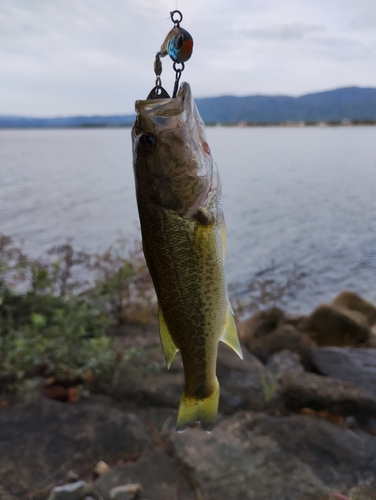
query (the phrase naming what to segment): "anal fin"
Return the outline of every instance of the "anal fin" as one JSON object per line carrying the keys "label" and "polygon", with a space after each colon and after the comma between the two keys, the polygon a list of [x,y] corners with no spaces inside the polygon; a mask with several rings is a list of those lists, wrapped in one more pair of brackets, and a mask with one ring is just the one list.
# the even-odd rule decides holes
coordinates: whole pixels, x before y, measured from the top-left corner
{"label": "anal fin", "polygon": [[220,340],[226,344],[236,352],[241,359],[243,359],[243,356],[238,336],[237,331],[236,325],[234,320],[233,313],[229,302],[228,306],[226,318],[225,322],[224,331],[220,339]]}
{"label": "anal fin", "polygon": [[179,349],[176,346],[171,336],[165,321],[161,308],[159,306],[158,310],[159,328],[160,339],[165,356],[167,367],[169,369],[175,356]]}

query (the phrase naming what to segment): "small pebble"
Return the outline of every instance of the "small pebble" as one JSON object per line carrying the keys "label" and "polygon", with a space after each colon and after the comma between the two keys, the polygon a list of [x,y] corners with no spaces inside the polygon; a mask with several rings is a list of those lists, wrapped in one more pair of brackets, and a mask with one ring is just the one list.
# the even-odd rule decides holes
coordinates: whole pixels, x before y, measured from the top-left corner
{"label": "small pebble", "polygon": [[78,481],[74,483],[70,483],[60,486],[53,488],[47,500],[80,500],[91,490],[90,486],[87,482],[82,480],[83,481]]}
{"label": "small pebble", "polygon": [[99,476],[110,470],[110,467],[108,465],[108,464],[103,461],[99,461],[94,468],[94,473],[98,476]]}
{"label": "small pebble", "polygon": [[67,472],[66,481],[68,483],[74,483],[78,481],[79,481],[80,478],[79,478],[78,474],[71,470]]}
{"label": "small pebble", "polygon": [[130,484],[126,485],[123,485],[112,488],[109,493],[110,500],[135,500],[138,496],[142,494],[143,490],[142,486],[138,484]]}
{"label": "small pebble", "polygon": [[350,415],[351,416],[346,417],[345,422],[344,422],[346,426],[350,429],[353,429],[358,428],[358,423],[355,417]]}

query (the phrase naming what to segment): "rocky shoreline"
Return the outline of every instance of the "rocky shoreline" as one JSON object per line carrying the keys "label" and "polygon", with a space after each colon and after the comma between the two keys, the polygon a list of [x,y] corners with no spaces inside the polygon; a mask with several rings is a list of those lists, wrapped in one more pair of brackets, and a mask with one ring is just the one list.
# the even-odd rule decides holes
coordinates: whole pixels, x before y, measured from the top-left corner
{"label": "rocky shoreline", "polygon": [[78,401],[70,404],[47,398],[45,389],[37,384],[24,401],[11,402],[4,398],[0,399],[0,500],[90,500],[94,499],[203,500],[347,500],[376,500],[376,307],[351,292],[342,292],[331,304],[320,305],[307,317],[293,317],[276,308],[258,312],[238,326],[245,359],[241,361],[226,345],[220,344],[217,371],[221,388],[220,415],[215,429],[209,434],[195,427],[179,435],[173,428],[183,384],[181,360],[176,356],[170,371],[166,370],[156,325],[136,325],[114,328],[112,332],[124,349],[133,348],[135,352],[113,382],[98,383]]}

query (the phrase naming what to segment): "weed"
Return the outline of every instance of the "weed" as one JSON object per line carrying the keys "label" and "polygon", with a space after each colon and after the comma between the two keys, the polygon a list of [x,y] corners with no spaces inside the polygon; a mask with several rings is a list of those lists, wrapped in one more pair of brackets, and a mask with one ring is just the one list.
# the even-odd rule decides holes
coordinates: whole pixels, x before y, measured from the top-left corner
{"label": "weed", "polygon": [[[52,248],[43,259],[33,259],[25,255],[22,250],[14,245],[9,237],[0,235],[0,384],[10,390],[28,386],[26,380],[36,376],[49,377],[65,382],[84,383],[90,379],[111,377],[116,371],[119,364],[127,359],[127,353],[119,353],[105,331],[111,322],[146,322],[152,319],[156,313],[156,299],[140,246],[133,245],[130,251],[124,241],[100,254],[91,255],[84,252],[77,252],[69,241],[65,244]],[[83,274],[89,279],[83,280]]]}
{"label": "weed", "polygon": [[120,323],[136,322],[141,323],[147,323],[156,318],[156,298],[152,282],[142,252],[141,244],[137,242],[127,245],[125,240],[119,240],[117,246],[111,246],[103,254],[94,254],[91,268],[95,274],[95,286],[90,292],[91,296],[100,297],[106,302],[109,313],[113,321]]}
{"label": "weed", "polygon": [[278,375],[274,375],[266,369],[264,369],[261,374],[261,384],[265,402],[268,403],[273,397],[278,387],[280,376]]}

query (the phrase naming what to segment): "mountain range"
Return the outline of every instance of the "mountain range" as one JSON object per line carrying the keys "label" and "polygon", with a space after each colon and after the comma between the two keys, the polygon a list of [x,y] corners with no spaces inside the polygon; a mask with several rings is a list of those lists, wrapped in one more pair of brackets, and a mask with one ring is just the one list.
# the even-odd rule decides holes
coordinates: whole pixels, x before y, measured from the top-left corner
{"label": "mountain range", "polygon": [[[266,124],[265,123],[301,122],[337,122],[342,120],[363,121],[376,121],[376,88],[346,87],[333,90],[308,94],[299,97],[255,95],[240,97],[230,95],[226,96],[203,98],[196,99],[197,106],[203,119],[206,123],[220,123],[227,124],[243,122]],[[109,127],[130,126],[133,122],[136,115],[84,116],[48,118],[37,118],[0,115],[0,128],[27,128],[98,127],[105,126]]]}
{"label": "mountain range", "polygon": [[226,96],[211,98],[198,99],[197,103],[201,116],[205,122],[236,123],[241,121],[257,123],[279,123],[289,121],[322,122],[339,121],[346,119],[355,121],[376,120],[376,88],[347,87],[334,90],[309,94],[300,97],[280,96],[266,96],[258,95],[242,97]]}

